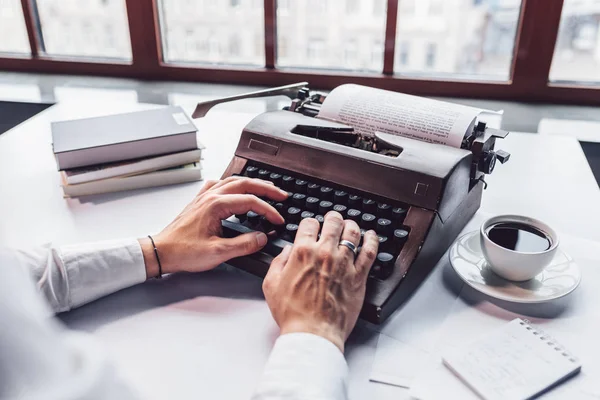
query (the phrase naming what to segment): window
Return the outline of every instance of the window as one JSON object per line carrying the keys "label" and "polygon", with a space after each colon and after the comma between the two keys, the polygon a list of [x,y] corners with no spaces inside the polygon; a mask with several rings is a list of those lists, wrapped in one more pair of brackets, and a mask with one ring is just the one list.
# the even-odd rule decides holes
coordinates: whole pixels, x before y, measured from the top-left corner
{"label": "window", "polygon": [[86,1],[84,7],[78,0],[38,0],[32,3],[37,9],[42,37],[42,51],[49,55],[83,57],[115,58],[127,60],[132,59],[128,22],[125,4],[125,0],[106,0]]}
{"label": "window", "polygon": [[579,1],[575,0],[564,0],[556,46],[550,73],[550,81],[555,82],[600,83],[600,0]]}
{"label": "window", "polygon": [[30,54],[30,49],[27,32],[20,0],[0,0],[0,52],[13,53]]}
{"label": "window", "polygon": [[[287,12],[280,8],[282,3],[278,1],[277,16],[277,56],[276,63],[277,67],[325,68],[333,70],[382,71],[383,46],[371,50],[371,44],[385,41],[386,14],[375,15],[370,12],[371,6],[362,13],[360,6],[363,2],[350,0],[306,0],[289,2],[291,9]],[[282,49],[282,44],[286,45],[288,49]]]}
{"label": "window", "polygon": [[433,68],[435,67],[437,51],[437,44],[435,43],[429,43],[427,47],[426,60],[425,64],[427,68]]}
{"label": "window", "polygon": [[351,15],[357,14],[359,10],[359,1],[357,0],[346,0],[346,14]]}
{"label": "window", "polygon": [[[179,8],[175,3],[180,3],[184,0],[161,0],[158,5],[161,11],[160,23],[164,42],[163,55],[166,62],[191,62],[215,64],[246,65],[264,65],[264,14],[262,2],[256,2],[252,0],[231,0],[226,3],[222,0],[218,1],[185,0],[188,4]],[[180,42],[196,43],[192,51],[189,46],[181,47]],[[236,44],[232,44],[232,33],[245,40],[237,40]],[[235,8],[235,12],[230,12],[231,8]]]}
{"label": "window", "polygon": [[399,65],[404,67],[408,66],[409,62],[410,44],[410,42],[406,41],[404,41],[399,44],[398,49],[397,56],[398,54],[398,63]]}
{"label": "window", "polygon": [[[509,81],[521,6],[521,0],[483,0],[478,2],[462,1],[420,0],[408,0],[403,8],[403,0],[399,5],[396,39],[396,51],[399,55],[395,64],[395,72],[414,75],[450,77],[457,79],[475,79],[505,81]],[[408,56],[402,56],[409,47],[416,57],[411,57],[412,64],[408,62]]]}

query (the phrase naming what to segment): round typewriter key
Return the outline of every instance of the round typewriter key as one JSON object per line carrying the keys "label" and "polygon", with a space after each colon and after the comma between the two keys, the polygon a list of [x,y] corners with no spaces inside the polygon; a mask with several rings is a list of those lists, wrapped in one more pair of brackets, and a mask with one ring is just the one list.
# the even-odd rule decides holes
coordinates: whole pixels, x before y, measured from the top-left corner
{"label": "round typewriter key", "polygon": [[403,229],[397,229],[394,231],[393,240],[393,244],[396,246],[401,246],[406,242],[409,232]]}
{"label": "round typewriter key", "polygon": [[285,230],[286,235],[293,241],[294,240],[298,229],[298,225],[291,223],[286,225]]}
{"label": "round typewriter key", "polygon": [[320,224],[323,224],[324,220],[324,217],[321,215],[316,215],[315,218]]}
{"label": "round typewriter key", "polygon": [[362,199],[360,196],[354,195],[349,195],[348,198],[348,206],[351,207],[361,208]]}
{"label": "round typewriter key", "polygon": [[307,181],[298,179],[298,180],[295,181],[295,191],[301,193],[306,193],[307,187]]}
{"label": "round typewriter key", "polygon": [[287,191],[288,200],[291,200],[291,198],[294,194],[293,192],[289,191]]}
{"label": "round typewriter key", "polygon": [[373,278],[379,278],[381,274],[381,266],[378,264],[374,264],[371,269],[369,275]]}
{"label": "round typewriter key", "polygon": [[324,215],[333,208],[333,203],[329,201],[321,201],[319,204],[319,214]]}
{"label": "round typewriter key", "polygon": [[303,211],[301,214],[301,219],[310,218],[312,218],[316,215],[313,212],[309,211]]}
{"label": "round typewriter key", "polygon": [[334,192],[334,203],[339,204],[346,204],[348,200],[348,196],[347,192],[340,190]]}
{"label": "round typewriter key", "polygon": [[392,214],[392,209],[391,205],[384,203],[378,203],[377,207],[377,211],[378,215],[384,218],[390,218]]}
{"label": "round typewriter key", "polygon": [[360,222],[361,218],[361,211],[354,209],[349,209],[347,213],[347,218],[348,218],[358,223]]}
{"label": "round typewriter key", "polygon": [[297,223],[300,221],[300,217],[301,211],[299,208],[295,207],[289,207],[287,211],[287,216],[286,220],[289,222],[293,223]]}
{"label": "round typewriter key", "polygon": [[391,233],[392,227],[391,223],[392,224],[391,220],[383,218],[379,218],[377,221],[377,225],[376,230],[377,233],[387,235]]}
{"label": "round typewriter key", "polygon": [[405,208],[399,207],[397,208],[393,208],[392,211],[392,218],[395,223],[400,224],[403,222],[406,215],[407,211]]}
{"label": "round typewriter key", "polygon": [[333,188],[324,186],[320,188],[320,195],[322,199],[327,200],[332,200],[333,198]]}
{"label": "round typewriter key", "polygon": [[347,207],[344,205],[340,204],[336,204],[333,206],[333,210],[340,213],[345,220],[347,212]]}
{"label": "round typewriter key", "polygon": [[377,207],[377,206],[376,202],[371,199],[363,199],[362,204],[362,208],[363,212],[373,213],[376,211]]}
{"label": "round typewriter key", "polygon": [[253,225],[257,224],[260,220],[260,215],[252,211],[249,211],[247,214],[247,222]]}
{"label": "round typewriter key", "polygon": [[376,224],[376,217],[373,215],[368,213],[364,213],[362,216],[361,221],[362,221],[360,225],[365,229],[369,230],[370,229],[374,229]]}
{"label": "round typewriter key", "polygon": [[259,179],[268,180],[271,173],[269,170],[264,169],[260,169],[258,172],[258,177]]}
{"label": "round typewriter key", "polygon": [[284,210],[284,204],[280,202],[279,202],[274,205],[274,206],[277,211],[281,214]]}
{"label": "round typewriter key", "polygon": [[377,262],[381,267],[381,272],[379,276],[380,279],[386,279],[390,276],[393,271],[394,262],[394,258],[390,253],[382,252],[377,255]]}
{"label": "round typewriter key", "polygon": [[306,195],[299,193],[295,193],[292,197],[292,204],[297,207],[303,207],[305,203]]}
{"label": "round typewriter key", "polygon": [[294,188],[294,180],[296,180],[292,177],[287,175],[284,175],[282,178],[282,188],[285,190],[290,190]]}
{"label": "round typewriter key", "polygon": [[387,236],[383,235],[378,235],[379,246],[379,250],[382,250],[387,249],[388,245],[389,239]]}
{"label": "round typewriter key", "polygon": [[276,186],[281,186],[282,180],[282,175],[277,173],[271,173],[269,176],[269,181],[273,182]]}
{"label": "round typewriter key", "polygon": [[306,197],[305,207],[310,211],[317,212],[318,210],[318,204],[319,204],[321,200],[318,198],[310,196],[312,197]]}
{"label": "round typewriter key", "polygon": [[320,185],[313,183],[311,183],[307,185],[307,194],[311,196],[316,196],[319,194],[320,190]]}
{"label": "round typewriter key", "polygon": [[258,168],[253,166],[248,166],[246,169],[246,175],[251,178],[257,178],[258,176]]}

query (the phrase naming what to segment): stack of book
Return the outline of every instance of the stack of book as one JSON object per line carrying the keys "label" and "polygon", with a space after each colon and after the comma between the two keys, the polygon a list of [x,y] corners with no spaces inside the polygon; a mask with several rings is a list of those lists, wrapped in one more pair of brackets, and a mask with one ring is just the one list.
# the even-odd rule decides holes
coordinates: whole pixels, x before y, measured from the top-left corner
{"label": "stack of book", "polygon": [[62,186],[65,197],[74,197],[189,182],[202,179],[201,169],[202,147],[197,141],[195,126],[180,107],[168,107],[157,109],[102,117],[56,122],[52,123],[53,148],[58,168],[61,174]]}

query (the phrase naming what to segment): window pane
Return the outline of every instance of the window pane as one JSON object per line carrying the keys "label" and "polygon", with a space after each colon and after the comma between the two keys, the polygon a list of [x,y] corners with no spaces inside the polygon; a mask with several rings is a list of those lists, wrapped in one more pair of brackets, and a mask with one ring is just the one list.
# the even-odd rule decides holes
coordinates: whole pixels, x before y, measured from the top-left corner
{"label": "window pane", "polygon": [[348,70],[382,71],[383,59],[386,18],[387,0],[306,0],[302,1],[286,0],[277,0],[277,65],[281,67],[303,67]]}
{"label": "window pane", "polygon": [[30,47],[21,4],[21,0],[0,0],[0,52],[15,53],[30,54]]}
{"label": "window pane", "polygon": [[394,67],[396,72],[408,75],[446,77],[456,79],[509,80],[512,60],[522,0],[400,0],[398,10],[397,33]]}
{"label": "window pane", "polygon": [[236,65],[264,65],[264,15],[263,0],[160,0],[163,52],[165,61],[192,62]]}
{"label": "window pane", "polygon": [[563,81],[585,83],[600,83],[600,0],[564,0],[556,46],[550,74],[550,81]]}
{"label": "window pane", "polygon": [[35,4],[38,12],[43,39],[44,51],[50,55],[85,57],[117,58],[131,60],[131,48],[125,0],[90,0],[83,2],[79,0],[37,0]]}

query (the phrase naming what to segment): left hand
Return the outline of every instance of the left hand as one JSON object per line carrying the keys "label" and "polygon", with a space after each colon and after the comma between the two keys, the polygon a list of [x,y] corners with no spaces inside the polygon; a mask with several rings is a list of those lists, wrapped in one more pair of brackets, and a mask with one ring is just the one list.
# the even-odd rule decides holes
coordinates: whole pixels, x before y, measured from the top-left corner
{"label": "left hand", "polygon": [[[287,197],[287,193],[266,181],[241,177],[230,177],[220,181],[208,181],[192,202],[165,228],[158,234],[153,236],[160,258],[163,274],[181,271],[197,272],[209,270],[230,259],[250,254],[260,250],[267,243],[267,236],[261,232],[254,232],[227,239],[222,238],[221,220],[236,214],[246,213],[252,211],[265,216],[272,224],[283,224],[284,220],[277,210],[259,197],[267,197],[276,201],[284,201]],[[148,277],[158,276],[158,264],[149,238],[139,239],[142,248]]]}

